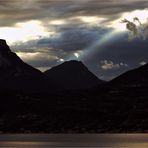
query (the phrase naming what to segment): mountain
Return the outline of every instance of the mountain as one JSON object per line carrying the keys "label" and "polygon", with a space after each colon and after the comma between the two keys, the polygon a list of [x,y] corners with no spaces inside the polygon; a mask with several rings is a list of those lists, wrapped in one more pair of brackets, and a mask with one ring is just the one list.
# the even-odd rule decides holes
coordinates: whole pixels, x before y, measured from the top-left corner
{"label": "mountain", "polygon": [[124,74],[121,75],[111,81],[111,83],[115,84],[119,86],[128,87],[144,87],[148,86],[148,64],[147,64],[145,65],[144,65],[135,69],[129,71],[124,73]]}
{"label": "mountain", "polygon": [[116,92],[120,96],[124,94],[130,98],[130,96],[132,96],[136,98],[141,97],[146,97],[148,94],[148,64],[147,64],[145,65],[144,65],[135,69],[128,71],[114,79],[108,83],[112,91],[112,92]]}
{"label": "mountain", "polygon": [[16,54],[11,51],[5,40],[0,39],[0,88],[3,89],[10,89],[28,91],[43,91],[49,89],[49,90],[54,88],[54,83],[42,73],[38,70],[23,62]]}
{"label": "mountain", "polygon": [[[147,97],[148,79],[147,77],[148,73],[148,64],[133,70],[127,72],[109,82],[104,83],[89,71],[81,61],[68,61],[49,70],[44,74],[25,63],[14,53],[10,50],[5,40],[0,40],[0,133],[67,133],[122,133],[137,132],[139,133],[148,131],[148,101]],[[84,89],[84,90],[70,90],[56,91],[53,93],[40,92],[42,93],[27,93],[8,90],[9,89],[23,90],[28,92],[29,90],[38,92],[46,90],[50,92],[52,90],[56,88],[56,83],[65,88],[68,89]],[[85,90],[84,88],[93,87]],[[3,88],[8,88],[4,90]]]}
{"label": "mountain", "polygon": [[66,89],[86,89],[95,86],[95,85],[103,83],[103,81],[99,80],[95,75],[88,70],[88,69],[82,62],[74,60],[70,60],[72,61],[67,61],[46,71],[45,72],[45,73],[49,78],[53,80],[60,86],[61,86]]}

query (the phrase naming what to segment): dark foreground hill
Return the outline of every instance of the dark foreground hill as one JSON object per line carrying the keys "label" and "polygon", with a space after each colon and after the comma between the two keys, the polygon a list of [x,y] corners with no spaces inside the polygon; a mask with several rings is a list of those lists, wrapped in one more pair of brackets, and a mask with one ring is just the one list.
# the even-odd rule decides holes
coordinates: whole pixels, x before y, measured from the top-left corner
{"label": "dark foreground hill", "polygon": [[[114,132],[119,133],[124,132],[148,132],[148,89],[147,84],[148,80],[147,78],[148,66],[146,65],[134,70],[130,71],[107,83],[104,83],[95,88],[79,90],[78,89],[68,90],[56,90],[52,93],[48,93],[53,89],[52,81],[39,71],[24,63],[15,53],[11,52],[9,48],[4,40],[0,40],[0,113],[0,133],[21,133],[36,132],[43,133],[41,132],[52,133],[110,133]],[[72,62],[65,63],[68,64],[68,70],[64,63],[64,66],[66,72],[70,69],[71,74],[64,73],[63,78],[66,85],[70,87],[68,82],[65,80],[65,76],[71,79],[72,75],[75,81],[78,80],[76,85],[71,85],[76,87],[79,83],[82,89],[83,85],[90,86],[87,82],[94,85],[98,79],[92,74],[88,70],[81,62],[72,61]],[[62,71],[61,68],[63,65],[59,65],[56,70]],[[58,81],[59,77],[59,73],[52,72],[56,75]],[[85,76],[91,76],[90,79]],[[78,69],[78,77],[76,71]],[[84,82],[81,86],[80,82]],[[40,91],[48,89],[47,91]],[[28,90],[33,90],[33,92]]]}
{"label": "dark foreground hill", "polygon": [[48,78],[42,73],[38,70],[23,62],[15,53],[11,52],[11,51],[5,40],[2,40],[1,38],[0,43],[0,88],[3,89],[7,89],[27,91],[43,91],[48,89],[49,90],[55,88],[53,81]]}
{"label": "dark foreground hill", "polygon": [[118,77],[112,80],[111,83],[112,83],[125,87],[135,87],[133,86],[137,87],[148,86],[148,64],[144,65],[138,68],[131,70],[127,72],[126,72]]}
{"label": "dark foreground hill", "polygon": [[141,96],[147,96],[148,94],[148,64],[147,64],[145,65],[144,65],[135,69],[128,71],[109,82],[112,87],[117,90],[121,92],[121,91],[128,94],[128,95]]}
{"label": "dark foreground hill", "polygon": [[103,81],[98,79],[94,74],[90,72],[86,66],[80,61],[79,61],[71,60],[73,61],[68,61],[61,64],[52,68],[49,70],[45,71],[45,73],[49,78],[53,80],[60,86],[66,89],[84,89],[94,87],[96,85],[103,83]]}
{"label": "dark foreground hill", "polygon": [[[0,104],[0,131],[5,132],[9,132],[16,133],[14,132],[24,133],[28,132],[63,133],[128,133],[143,132],[147,133],[148,129],[148,97],[147,99],[148,94],[142,92],[142,86],[140,90],[136,88],[129,89],[129,88],[113,84],[108,83],[97,89],[93,90],[87,90],[80,91],[76,90],[70,91],[63,91],[51,95],[43,93],[39,94],[25,94],[12,92],[9,94],[5,92],[0,96],[4,96],[5,100]],[[145,90],[147,89],[145,86]]]}

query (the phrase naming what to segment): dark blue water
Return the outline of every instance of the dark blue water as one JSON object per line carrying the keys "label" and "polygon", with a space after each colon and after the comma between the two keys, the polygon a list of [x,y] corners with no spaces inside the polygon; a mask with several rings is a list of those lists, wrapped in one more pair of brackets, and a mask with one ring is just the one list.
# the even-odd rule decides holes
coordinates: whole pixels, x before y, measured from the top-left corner
{"label": "dark blue water", "polygon": [[5,148],[48,148],[46,147],[53,148],[57,148],[61,147],[63,148],[86,147],[84,148],[91,147],[102,147],[108,148],[106,147],[113,148],[131,148],[129,147],[137,148],[141,148],[145,147],[148,148],[148,134],[83,134],[85,135],[81,134],[3,134],[1,135],[0,136],[0,147]]}

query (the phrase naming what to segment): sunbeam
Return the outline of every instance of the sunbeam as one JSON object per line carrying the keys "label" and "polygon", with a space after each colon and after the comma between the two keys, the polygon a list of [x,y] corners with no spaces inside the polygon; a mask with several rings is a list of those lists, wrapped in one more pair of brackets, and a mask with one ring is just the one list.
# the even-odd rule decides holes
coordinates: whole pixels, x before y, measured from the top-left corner
{"label": "sunbeam", "polygon": [[104,49],[100,47],[102,46],[107,42],[114,36],[118,34],[119,32],[115,30],[114,30],[110,32],[105,35],[100,39],[91,44],[91,45],[84,50],[83,54],[80,55],[79,59],[81,59],[81,60],[85,58],[87,58],[88,55],[93,53],[97,50],[101,51],[102,50]]}
{"label": "sunbeam", "polygon": [[67,61],[72,59],[75,60],[80,60],[84,61],[82,60],[88,57],[87,56],[93,53],[97,50],[101,51],[104,49],[100,47],[102,46],[112,38],[121,32],[118,32],[120,31],[114,30],[110,32],[105,34],[102,38],[100,38],[92,43],[92,44],[79,53],[79,56],[77,57],[76,58],[75,53],[70,56],[66,59],[65,60]]}

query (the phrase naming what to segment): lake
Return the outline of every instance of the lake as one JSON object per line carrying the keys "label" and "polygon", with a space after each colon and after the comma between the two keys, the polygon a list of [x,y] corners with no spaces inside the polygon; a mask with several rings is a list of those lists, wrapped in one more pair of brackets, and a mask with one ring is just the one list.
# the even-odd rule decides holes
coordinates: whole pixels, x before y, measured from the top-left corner
{"label": "lake", "polygon": [[58,147],[66,148],[83,147],[87,148],[88,147],[97,147],[104,148],[102,147],[108,148],[106,147],[113,148],[125,148],[123,147],[129,148],[127,147],[139,148],[148,147],[148,134],[1,134],[0,137],[0,147],[5,148],[48,148],[46,147],[53,148],[60,148]]}

